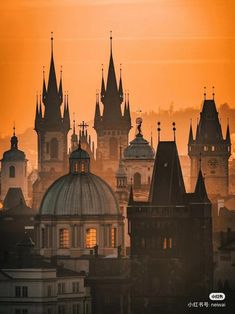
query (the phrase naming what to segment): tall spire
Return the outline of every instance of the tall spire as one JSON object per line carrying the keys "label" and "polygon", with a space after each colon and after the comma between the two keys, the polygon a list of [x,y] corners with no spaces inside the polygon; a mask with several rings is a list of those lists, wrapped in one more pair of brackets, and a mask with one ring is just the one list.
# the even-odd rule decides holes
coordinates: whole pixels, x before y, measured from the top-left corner
{"label": "tall spire", "polygon": [[134,203],[134,199],[133,192],[132,182],[131,181],[130,191],[128,205],[132,205]]}
{"label": "tall spire", "polygon": [[100,94],[96,93],[96,101],[95,112],[94,123],[94,127],[97,127],[100,121],[101,117],[99,102],[99,95]]}
{"label": "tall spire", "polygon": [[103,103],[105,95],[105,85],[104,78],[104,74],[103,63],[102,66],[102,74],[101,89],[101,99],[102,103]]}
{"label": "tall spire", "polygon": [[192,123],[192,119],[190,123],[190,128],[188,141],[188,145],[192,144],[194,140],[193,141],[193,136]]}
{"label": "tall spire", "polygon": [[59,92],[59,96],[62,104],[63,100],[63,95],[62,80],[62,65],[61,68],[60,73],[60,77]]}
{"label": "tall spire", "polygon": [[43,103],[45,101],[47,93],[45,79],[45,68],[43,65],[43,93],[42,95],[43,99]]}
{"label": "tall spire", "polygon": [[120,65],[120,74],[119,89],[119,93],[121,102],[123,102],[123,92],[122,77],[122,72],[121,63]]}
{"label": "tall spire", "polygon": [[229,146],[231,144],[230,131],[229,122],[229,118],[227,122],[226,138],[226,142]]}
{"label": "tall spire", "polygon": [[202,174],[201,167],[198,174],[197,184],[196,182],[195,190],[194,192],[197,200],[200,201],[204,201],[208,202],[209,201],[205,185],[204,179]]}
{"label": "tall spire", "polygon": [[47,92],[50,94],[56,94],[58,93],[57,84],[55,68],[54,62],[53,49],[53,31],[51,34],[51,56],[50,67],[48,83]]}

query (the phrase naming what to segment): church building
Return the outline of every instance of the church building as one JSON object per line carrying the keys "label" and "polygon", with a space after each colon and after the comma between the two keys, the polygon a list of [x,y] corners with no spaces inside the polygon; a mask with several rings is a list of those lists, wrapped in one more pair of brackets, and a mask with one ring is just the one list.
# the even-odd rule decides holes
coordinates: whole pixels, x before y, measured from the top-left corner
{"label": "church building", "polygon": [[216,195],[227,196],[229,192],[229,176],[228,161],[231,154],[231,145],[229,125],[227,127],[226,135],[224,138],[223,135],[221,125],[218,115],[214,98],[214,91],[212,99],[206,99],[206,93],[204,93],[204,100],[199,122],[197,126],[195,139],[193,135],[192,124],[190,127],[188,146],[188,153],[191,163],[191,190],[193,190],[197,179],[197,174],[201,166],[208,194],[210,197]]}
{"label": "church building", "polygon": [[131,127],[131,122],[130,109],[129,105],[125,105],[122,109],[123,99],[123,88],[121,70],[120,71],[120,76],[119,85],[117,82],[114,64],[112,46],[112,35],[110,38],[110,57],[107,80],[106,85],[105,83],[102,69],[102,76],[101,91],[100,95],[103,109],[102,110],[99,103],[97,100],[94,121],[94,128],[97,134],[97,152],[96,150],[97,165],[103,178],[114,187],[115,185],[115,173],[118,167],[119,161],[119,146],[125,147],[124,148],[128,146],[128,138]]}
{"label": "church building", "polygon": [[[54,62],[53,41],[53,37],[51,37],[51,56],[49,76],[47,87],[45,80],[45,72],[43,72],[43,88],[42,97],[40,97],[40,102],[36,104],[35,129],[38,139],[38,178],[34,184],[33,189],[33,208],[38,210],[42,198],[47,189],[57,178],[66,173],[68,165],[68,157],[67,136],[70,129],[70,117],[68,104],[65,100],[64,105],[64,111],[62,116],[61,107],[63,103],[62,72],[61,74],[59,86],[57,84],[57,80]],[[44,106],[44,111],[42,107],[42,102]]]}

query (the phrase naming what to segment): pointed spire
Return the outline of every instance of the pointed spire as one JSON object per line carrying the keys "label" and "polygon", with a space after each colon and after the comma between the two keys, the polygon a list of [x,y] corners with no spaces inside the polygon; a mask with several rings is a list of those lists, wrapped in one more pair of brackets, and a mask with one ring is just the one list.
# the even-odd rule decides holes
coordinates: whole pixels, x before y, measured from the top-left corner
{"label": "pointed spire", "polygon": [[122,103],[123,101],[123,92],[122,77],[122,72],[121,63],[120,66],[120,74],[119,89],[119,93],[121,101]]}
{"label": "pointed spire", "polygon": [[230,131],[229,122],[229,118],[227,122],[226,138],[226,143],[230,145],[231,144]]}
{"label": "pointed spire", "polygon": [[102,74],[101,89],[101,101],[103,102],[105,95],[105,87],[104,76],[104,72],[103,63],[102,65]]}
{"label": "pointed spire", "polygon": [[68,95],[68,91],[66,96],[65,94],[64,108],[63,121],[64,127],[68,130],[70,130],[70,115],[69,110]]}
{"label": "pointed spire", "polygon": [[158,140],[158,144],[160,142],[161,128],[161,126],[160,128],[161,124],[159,120],[157,124]]}
{"label": "pointed spire", "polygon": [[193,142],[194,141],[193,136],[192,124],[192,120],[191,118],[190,126],[189,137],[188,141],[188,145],[191,145]]}
{"label": "pointed spire", "polygon": [[43,94],[42,95],[43,99],[43,103],[45,101],[47,94],[46,86],[45,79],[45,66],[43,66]]}
{"label": "pointed spire", "polygon": [[40,99],[39,112],[40,119],[42,119],[43,118],[42,113],[42,96],[40,93]]}
{"label": "pointed spire", "polygon": [[197,199],[197,200],[202,201],[208,202],[209,201],[205,185],[204,179],[202,173],[201,168],[200,168],[197,181],[194,192]]}
{"label": "pointed spire", "polygon": [[118,96],[119,99],[119,95],[118,90],[116,77],[114,64],[112,50],[112,32],[110,32],[110,58],[109,65],[107,82],[106,87],[106,94],[110,96]]}
{"label": "pointed spire", "polygon": [[126,112],[124,112],[125,116],[125,118],[127,122],[128,123],[130,128],[131,128],[131,119],[130,108],[129,95],[129,91],[127,94],[126,110]]}
{"label": "pointed spire", "polygon": [[60,73],[60,77],[59,92],[59,96],[62,104],[63,99],[63,95],[62,80],[62,65],[61,68]]}
{"label": "pointed spire", "polygon": [[50,64],[49,77],[48,82],[47,93],[50,93],[54,95],[58,93],[57,84],[56,74],[55,69],[54,61],[53,50],[53,31],[51,34],[51,59]]}
{"label": "pointed spire", "polygon": [[95,110],[94,125],[95,129],[98,125],[101,119],[101,116],[99,102],[99,95],[100,94],[96,93],[96,103]]}

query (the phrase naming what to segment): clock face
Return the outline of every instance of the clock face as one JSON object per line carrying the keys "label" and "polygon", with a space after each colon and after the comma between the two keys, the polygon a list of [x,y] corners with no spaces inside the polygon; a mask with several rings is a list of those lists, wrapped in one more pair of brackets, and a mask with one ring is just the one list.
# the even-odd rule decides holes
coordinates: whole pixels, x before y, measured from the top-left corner
{"label": "clock face", "polygon": [[214,169],[218,167],[218,160],[214,158],[212,160],[211,158],[208,162],[208,166],[212,169]]}

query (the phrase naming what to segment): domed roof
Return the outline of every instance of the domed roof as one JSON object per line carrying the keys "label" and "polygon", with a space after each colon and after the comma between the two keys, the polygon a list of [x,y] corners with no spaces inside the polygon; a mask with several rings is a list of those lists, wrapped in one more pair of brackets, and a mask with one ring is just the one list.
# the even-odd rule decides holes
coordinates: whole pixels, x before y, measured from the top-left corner
{"label": "domed roof", "polygon": [[136,135],[135,139],[131,141],[129,145],[124,151],[124,159],[154,159],[154,151],[152,147],[150,145],[148,141],[144,139],[142,133],[141,135],[140,133]]}
{"label": "domed roof", "polygon": [[71,173],[56,180],[47,191],[41,203],[40,212],[41,215],[71,216],[94,215],[118,215],[120,214],[117,200],[114,193],[108,184],[99,177],[90,173],[81,173],[75,174]]}
{"label": "domed roof", "polygon": [[88,153],[79,146],[79,149],[77,149],[71,153],[70,158],[71,159],[90,159],[90,157]]}
{"label": "domed roof", "polygon": [[26,157],[24,152],[18,149],[18,139],[15,135],[15,131],[14,129],[14,133],[12,137],[11,138],[11,149],[5,152],[4,152],[2,161],[22,161],[26,160]]}

